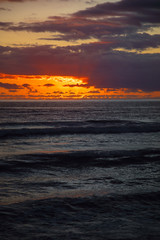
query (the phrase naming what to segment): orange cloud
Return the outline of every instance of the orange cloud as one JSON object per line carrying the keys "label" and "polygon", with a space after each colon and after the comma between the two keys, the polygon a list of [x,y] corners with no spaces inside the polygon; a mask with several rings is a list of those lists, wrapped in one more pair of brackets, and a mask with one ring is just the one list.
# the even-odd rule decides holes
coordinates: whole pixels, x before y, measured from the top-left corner
{"label": "orange cloud", "polygon": [[12,99],[16,100],[20,99],[46,99],[44,100],[51,99],[125,99],[129,98],[132,99],[141,98],[139,99],[148,98],[160,98],[160,91],[154,91],[146,92],[140,89],[134,90],[136,89],[120,88],[98,88],[94,86],[89,85],[88,81],[86,77],[80,78],[72,76],[59,76],[37,75],[12,75],[0,73],[0,99]]}

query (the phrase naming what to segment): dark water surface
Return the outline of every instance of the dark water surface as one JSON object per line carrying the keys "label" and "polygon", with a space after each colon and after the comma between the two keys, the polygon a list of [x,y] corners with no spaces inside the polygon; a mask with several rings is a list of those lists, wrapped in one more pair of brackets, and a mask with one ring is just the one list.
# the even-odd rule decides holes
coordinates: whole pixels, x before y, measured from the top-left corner
{"label": "dark water surface", "polygon": [[66,101],[0,102],[0,184],[1,188],[0,201],[0,239],[5,240],[56,239],[82,239],[86,240],[113,239],[160,239],[160,106],[160,101]]}

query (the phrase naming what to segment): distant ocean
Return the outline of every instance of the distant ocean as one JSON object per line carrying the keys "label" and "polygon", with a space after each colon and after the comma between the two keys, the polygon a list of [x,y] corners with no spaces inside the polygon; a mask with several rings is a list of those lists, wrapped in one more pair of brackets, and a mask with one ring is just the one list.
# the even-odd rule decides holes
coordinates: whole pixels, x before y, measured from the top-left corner
{"label": "distant ocean", "polygon": [[139,100],[121,101],[113,101],[0,101],[0,185],[1,189],[0,198],[0,239],[5,240],[79,240],[135,239],[142,240],[160,240],[160,101]]}

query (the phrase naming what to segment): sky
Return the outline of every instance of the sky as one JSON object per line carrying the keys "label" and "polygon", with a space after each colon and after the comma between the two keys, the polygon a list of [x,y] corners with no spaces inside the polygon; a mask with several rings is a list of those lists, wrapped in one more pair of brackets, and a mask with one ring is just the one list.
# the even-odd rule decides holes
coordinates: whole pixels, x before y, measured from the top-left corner
{"label": "sky", "polygon": [[160,0],[40,0],[0,0],[0,100],[57,99],[147,99],[160,99]]}

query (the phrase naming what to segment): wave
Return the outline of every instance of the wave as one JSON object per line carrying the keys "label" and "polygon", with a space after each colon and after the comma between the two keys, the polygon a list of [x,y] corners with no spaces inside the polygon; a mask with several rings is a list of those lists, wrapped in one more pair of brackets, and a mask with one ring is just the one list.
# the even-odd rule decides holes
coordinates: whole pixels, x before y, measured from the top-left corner
{"label": "wave", "polygon": [[113,125],[118,124],[122,125],[127,124],[131,124],[135,123],[136,124],[140,123],[140,121],[134,121],[124,120],[112,119],[104,120],[106,119],[95,120],[89,119],[91,120],[82,121],[78,120],[80,121],[61,121],[57,120],[51,121],[44,122],[46,121],[36,121],[28,122],[30,121],[24,122],[26,121],[20,122],[2,122],[0,123],[0,127],[4,128],[11,127],[27,127],[42,126],[40,127],[46,126],[50,127],[57,126],[71,126],[69,125],[78,126],[91,124],[94,125]]}
{"label": "wave", "polygon": [[102,168],[119,167],[123,167],[135,164],[143,165],[149,163],[154,162],[158,164],[160,163],[160,149],[144,149],[142,150],[129,150],[105,151],[75,151],[53,152],[41,152],[29,154],[14,155],[7,158],[3,161],[1,161],[0,168],[0,172],[14,172],[12,173],[18,172],[29,171],[33,169],[37,169],[57,167],[70,168],[77,168],[98,167]]}
{"label": "wave", "polygon": [[51,122],[47,123],[43,122],[29,123],[12,123],[4,124],[6,125],[1,124],[0,135],[1,138],[33,136],[34,135],[52,135],[75,134],[107,134],[130,133],[143,133],[156,132],[160,132],[160,123],[154,122],[142,122],[138,121],[110,120],[89,120],[87,121],[78,121],[56,122]]}
{"label": "wave", "polygon": [[86,240],[93,239],[132,239],[136,240],[143,239],[149,239],[158,240],[160,236],[159,221],[159,216],[160,212],[159,203],[160,192],[152,192],[148,193],[123,195],[108,195],[100,197],[92,196],[93,197],[57,198],[52,198],[28,201],[14,204],[0,206],[2,219],[1,224],[1,235],[3,239],[7,239],[14,240],[23,238],[24,240],[43,239],[63,239],[67,240],[72,239],[82,239]]}

